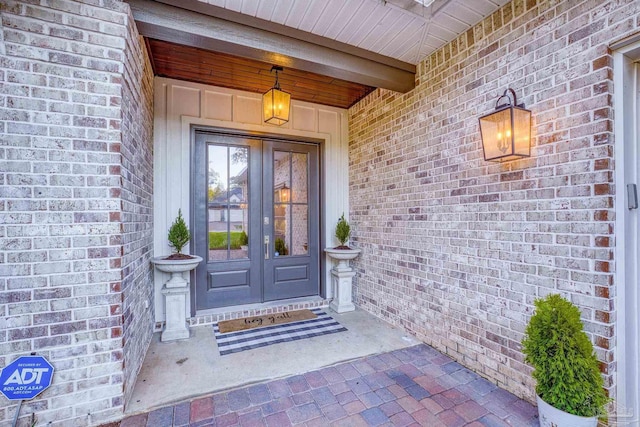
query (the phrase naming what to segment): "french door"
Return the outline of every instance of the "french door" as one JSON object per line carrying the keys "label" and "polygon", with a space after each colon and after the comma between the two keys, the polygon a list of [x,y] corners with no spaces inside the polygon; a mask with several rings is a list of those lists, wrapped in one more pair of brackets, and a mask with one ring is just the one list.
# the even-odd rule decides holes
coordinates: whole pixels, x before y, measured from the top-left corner
{"label": "french door", "polygon": [[196,253],[206,260],[196,269],[195,296],[195,310],[254,303],[314,295],[319,294],[319,162],[317,145],[276,140],[223,135],[198,131],[195,135],[193,190],[194,228],[192,232]]}

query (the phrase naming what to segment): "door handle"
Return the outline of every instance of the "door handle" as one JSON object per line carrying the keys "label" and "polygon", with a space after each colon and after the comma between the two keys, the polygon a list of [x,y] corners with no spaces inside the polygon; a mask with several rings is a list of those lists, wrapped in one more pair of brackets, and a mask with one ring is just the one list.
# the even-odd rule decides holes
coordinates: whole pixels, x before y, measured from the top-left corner
{"label": "door handle", "polygon": [[637,189],[636,184],[627,184],[627,190],[628,208],[629,210],[638,209],[638,200]]}
{"label": "door handle", "polygon": [[265,235],[264,238],[265,257],[265,261],[269,259],[269,235]]}

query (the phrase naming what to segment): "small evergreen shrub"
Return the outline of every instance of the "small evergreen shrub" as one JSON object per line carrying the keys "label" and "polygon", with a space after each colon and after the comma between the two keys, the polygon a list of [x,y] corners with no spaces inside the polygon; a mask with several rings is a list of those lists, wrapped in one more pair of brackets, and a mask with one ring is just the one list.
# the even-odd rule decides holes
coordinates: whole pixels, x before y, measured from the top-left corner
{"label": "small evergreen shrub", "polygon": [[241,246],[247,246],[249,241],[247,233],[243,230],[240,234],[239,242]]}
{"label": "small evergreen shrub", "polygon": [[536,299],[535,304],[536,309],[525,331],[525,336],[522,342],[525,361],[534,367],[533,376],[537,380],[536,392],[540,398],[552,406],[565,412],[584,417],[603,416],[605,412],[604,407],[609,401],[603,387],[603,379],[599,370],[599,363],[594,352],[593,345],[584,331],[579,309],[556,293],[541,299]]}
{"label": "small evergreen shrub", "polygon": [[340,247],[346,247],[346,242],[350,239],[351,231],[350,226],[344,217],[344,212],[339,219],[335,231],[335,235],[337,239],[340,243]]}
{"label": "small evergreen shrub", "polygon": [[169,229],[168,238],[170,246],[174,249],[177,254],[181,254],[182,249],[189,241],[191,237],[189,230],[181,214],[181,210],[179,210],[178,216]]}
{"label": "small evergreen shrub", "polygon": [[277,238],[274,243],[275,249],[275,251],[279,253],[279,255],[287,255],[288,253],[288,249],[287,251],[286,245],[283,239],[279,238]]}

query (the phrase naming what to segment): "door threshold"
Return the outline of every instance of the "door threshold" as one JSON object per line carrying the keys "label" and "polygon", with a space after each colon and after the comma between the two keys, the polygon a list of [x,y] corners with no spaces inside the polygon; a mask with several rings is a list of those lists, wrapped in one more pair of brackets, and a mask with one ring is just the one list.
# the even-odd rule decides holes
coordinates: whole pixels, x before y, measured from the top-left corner
{"label": "door threshold", "polygon": [[309,297],[304,297],[251,304],[225,307],[203,310],[198,310],[195,316],[188,319],[190,327],[195,326],[211,324],[221,321],[245,317],[257,316],[279,312],[316,308],[328,307],[329,301],[319,296],[311,296]]}

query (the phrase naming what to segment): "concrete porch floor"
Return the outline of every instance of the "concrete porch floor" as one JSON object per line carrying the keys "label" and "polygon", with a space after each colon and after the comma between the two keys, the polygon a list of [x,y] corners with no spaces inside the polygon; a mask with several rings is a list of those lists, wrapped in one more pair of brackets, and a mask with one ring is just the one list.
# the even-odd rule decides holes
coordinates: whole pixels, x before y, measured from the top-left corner
{"label": "concrete porch floor", "polygon": [[297,425],[320,426],[403,426],[408,425],[439,426],[538,426],[535,407],[483,379],[434,349],[417,341],[371,315],[358,311],[341,315],[328,312],[349,331],[246,351],[219,357],[212,326],[193,328],[191,340],[162,344],[156,336],[149,350],[121,427],[220,426],[279,426]]}
{"label": "concrete porch floor", "polygon": [[155,334],[138,377],[132,398],[126,408],[126,415],[149,410],[171,403],[241,386],[303,373],[357,358],[391,351],[415,345],[419,343],[414,337],[405,334],[383,321],[361,310],[340,314],[325,308],[326,312],[349,330],[344,332],[273,345],[223,356],[219,355],[212,325],[191,328],[191,339],[166,343],[160,342],[160,333]]}

